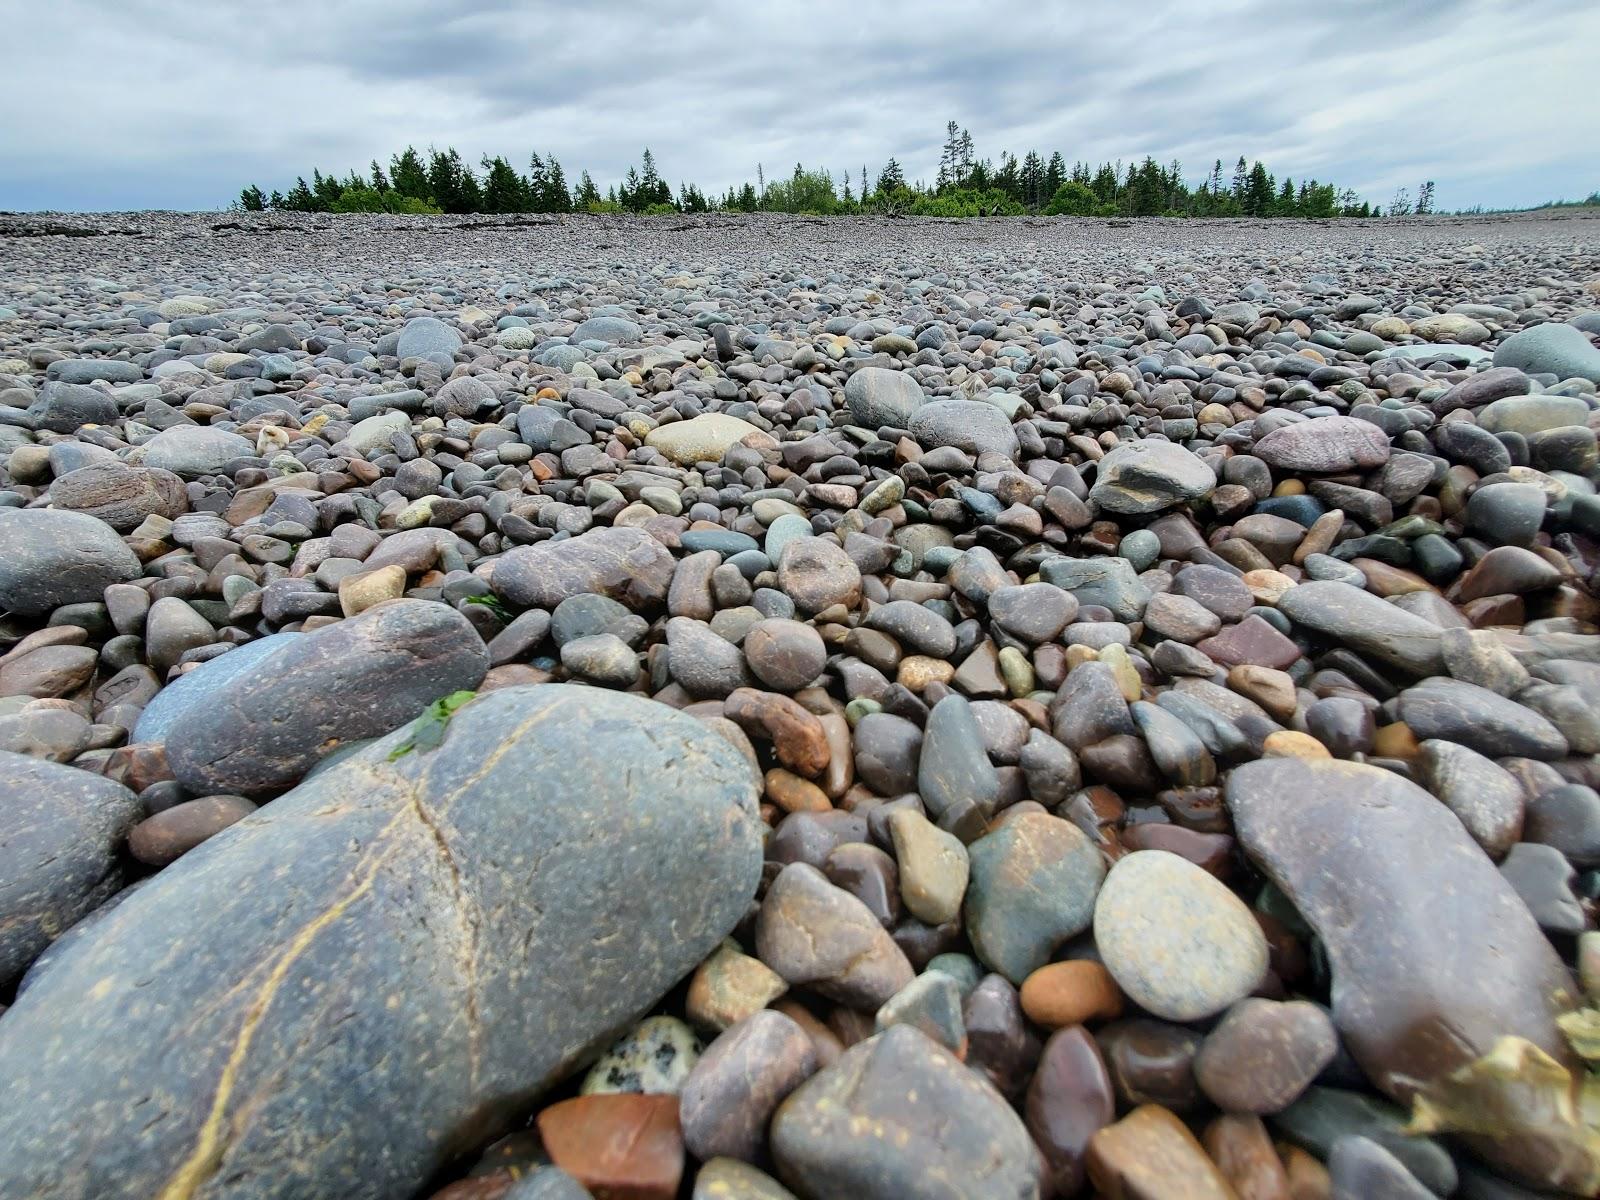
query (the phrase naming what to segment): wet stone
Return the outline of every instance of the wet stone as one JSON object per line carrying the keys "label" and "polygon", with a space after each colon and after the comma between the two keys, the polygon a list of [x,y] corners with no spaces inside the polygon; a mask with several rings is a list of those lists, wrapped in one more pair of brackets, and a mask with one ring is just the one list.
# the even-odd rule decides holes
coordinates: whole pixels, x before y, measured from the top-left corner
{"label": "wet stone", "polygon": [[[1024,1125],[989,1082],[915,1029],[896,1025],[851,1049],[796,1090],[780,1107],[771,1125],[771,1147],[782,1179],[806,1200],[826,1200],[847,1195],[869,1200],[894,1200],[927,1193],[934,1187],[953,1200],[1025,1200],[1038,1194],[1042,1162]],[[925,1117],[929,1111],[962,1113],[959,1122],[931,1127]]]}
{"label": "wet stone", "polygon": [[[414,1194],[448,1156],[436,1130],[471,1119],[492,1136],[526,1111],[527,1100],[629,1025],[709,952],[742,915],[759,879],[760,857],[754,774],[736,750],[692,718],[616,693],[560,685],[496,690],[455,711],[440,745],[390,758],[405,736],[398,732],[348,757],[171,865],[112,911],[31,986],[0,1023],[0,1056],[7,1078],[29,1077],[48,1101],[6,1109],[1,1190],[23,1194],[59,1184],[63,1160],[72,1162],[83,1195],[156,1195],[195,1148],[207,1115],[219,1102],[232,1131],[218,1170],[271,1175],[283,1188],[315,1194],[327,1178],[360,1177],[382,1194]],[[381,1086],[354,1108],[341,1081],[376,1069]],[[598,1113],[598,1102],[663,1101],[676,1139],[675,1099],[592,1096],[569,1102]],[[653,951],[614,961],[593,948],[633,937]],[[185,1053],[173,1053],[170,1003],[190,1012]],[[167,1118],[152,1122],[136,1100],[156,1087]],[[285,1127],[308,1139],[291,1160],[282,1156]],[[284,1054],[284,1046],[321,1045],[318,1055]],[[252,1010],[253,1037],[240,1044],[235,1035]],[[84,1123],[82,1113],[102,1104],[102,1117]]]}
{"label": "wet stone", "polygon": [[1256,988],[1267,970],[1267,946],[1261,930],[1242,901],[1206,871],[1173,853],[1153,850],[1129,854],[1114,864],[1096,901],[1094,920],[1096,945],[1108,970],[1131,1000],[1150,1013],[1175,1021],[1195,1021],[1218,1013]]}
{"label": "wet stone", "polygon": [[756,1163],[763,1154],[768,1123],[778,1104],[818,1068],[812,1041],[791,1018],[767,1009],[756,1013],[728,1029],[707,1049],[684,1082],[680,1099],[683,1134],[687,1150],[702,1161],[723,1156]]}
{"label": "wet stone", "polygon": [[1042,813],[1025,813],[969,845],[971,876],[964,905],[965,922],[976,954],[984,964],[1018,985],[1048,960],[1058,946],[1089,926],[1104,871],[1099,855],[1082,832],[1068,822]]}
{"label": "wet stone", "polygon": [[1249,997],[1233,1006],[1207,1036],[1194,1063],[1195,1077],[1208,1098],[1225,1112],[1257,1114],[1277,1112],[1290,1105],[1331,1061],[1338,1048],[1337,1036],[1325,1012],[1307,1001],[1279,1002]]}

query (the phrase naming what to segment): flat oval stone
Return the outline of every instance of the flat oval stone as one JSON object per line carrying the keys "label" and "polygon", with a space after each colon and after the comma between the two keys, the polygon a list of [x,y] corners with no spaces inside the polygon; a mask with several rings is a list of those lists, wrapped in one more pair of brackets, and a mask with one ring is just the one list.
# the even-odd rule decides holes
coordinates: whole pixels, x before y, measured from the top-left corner
{"label": "flat oval stone", "polygon": [[836,1001],[864,1011],[874,1011],[910,981],[914,973],[903,952],[860,900],[829,882],[818,869],[802,862],[786,865],[768,889],[757,918],[756,943],[759,958],[792,985],[805,985]]}
{"label": "flat oval stone", "polygon": [[674,570],[674,561],[668,548],[645,531],[628,527],[601,527],[569,539],[515,547],[496,562],[491,582],[496,592],[515,605],[553,609],[567,598],[586,593],[597,593],[620,601],[636,612],[657,607],[664,603]]}
{"label": "flat oval stone", "polygon": [[1285,425],[1272,431],[1255,443],[1252,453],[1275,468],[1312,473],[1331,473],[1378,467],[1389,461],[1390,441],[1381,428],[1360,419],[1343,416],[1327,416]]}
{"label": "flat oval stone", "polygon": [[168,759],[175,777],[194,793],[256,795],[288,787],[338,745],[384,734],[421,713],[433,700],[478,686],[489,666],[487,649],[465,617],[445,605],[403,598],[380,604],[357,616],[289,640],[267,660],[251,665],[259,681],[235,684],[204,706],[189,705],[170,723],[166,738]]}
{"label": "flat oval stone", "polygon": [[22,616],[39,616],[65,604],[101,600],[106,587],[138,578],[142,569],[138,558],[109,524],[83,513],[43,509],[0,508],[0,607]]}
{"label": "flat oval stone", "polygon": [[[1331,994],[1334,1021],[1346,1046],[1375,1085],[1404,1104],[1423,1086],[1487,1054],[1502,1037],[1523,1037],[1560,1061],[1570,1061],[1570,1052],[1554,1021],[1576,1002],[1576,985],[1522,901],[1450,811],[1420,787],[1386,770],[1342,761],[1282,759],[1244,764],[1228,777],[1227,798],[1240,842],[1255,864],[1284,891],[1326,947],[1333,978]],[[1538,1176],[1547,1166],[1530,1140],[1494,1143],[1488,1153],[1502,1166]]]}
{"label": "flat oval stone", "polygon": [[1082,1027],[1058,1029],[1046,1043],[1028,1090],[1025,1109],[1025,1121],[1044,1157],[1046,1170],[1046,1194],[1072,1196],[1082,1186],[1086,1171],[1085,1157],[1091,1137],[1115,1118],[1115,1100],[1109,1075],[1096,1043]]}
{"label": "flat oval stone", "polygon": [[1171,1112],[1154,1104],[1138,1107],[1121,1120],[1098,1131],[1089,1143],[1088,1170],[1095,1187],[1103,1194],[1137,1200],[1182,1196],[1187,1200],[1236,1200],[1234,1191],[1187,1127]]}
{"label": "flat oval stone", "polygon": [[0,892],[0,987],[9,987],[53,941],[115,894],[127,880],[120,853],[125,837],[145,813],[134,793],[115,781],[84,771],[0,750]]}
{"label": "flat oval stone", "polygon": [[723,1156],[755,1162],[763,1155],[768,1123],[779,1103],[816,1071],[818,1064],[811,1038],[791,1018],[772,1010],[762,1010],[733,1026],[715,1040],[685,1081],[679,1102],[686,1147],[701,1161]]}
{"label": "flat oval stone", "polygon": [[1302,583],[1286,591],[1275,606],[1294,622],[1372,657],[1418,676],[1437,674],[1442,668],[1440,643],[1443,629],[1424,618],[1408,613],[1372,594],[1341,582],[1331,580]]}
{"label": "flat oval stone", "polygon": [[1401,693],[1399,704],[1401,717],[1419,739],[1438,739],[1467,745],[1490,757],[1521,757],[1550,760],[1566,757],[1569,744],[1557,728],[1537,712],[1482,687],[1459,680],[1440,676],[1429,678]]}
{"label": "flat oval stone", "polygon": [[1216,488],[1217,478],[1211,467],[1185,447],[1175,442],[1152,439],[1142,439],[1117,445],[1099,463],[1089,498],[1105,510],[1130,515],[1143,515],[1200,499]]}
{"label": "flat oval stone", "polygon": [[969,846],[970,876],[964,907],[966,926],[978,959],[1019,987],[1029,974],[1046,963],[1059,945],[1089,926],[1104,872],[1100,856],[1085,834],[1067,820],[1032,811],[1015,817]]}
{"label": "flat oval stone", "polygon": [[[330,1195],[327,1181],[357,1179],[375,1195],[412,1195],[455,1152],[452,1136],[486,1139],[524,1113],[529,1099],[615,1036],[707,954],[743,915],[761,874],[756,774],[736,748],[692,718],[636,697],[566,685],[498,689],[455,711],[440,745],[389,759],[406,735],[400,731],[352,755],[180,859],[106,916],[30,986],[0,1024],[1,1193],[23,1195],[59,1190],[131,1200],[202,1186],[218,1199],[264,1194]],[[350,1080],[366,1081],[361,1104],[351,1104]],[[295,1130],[296,1153],[285,1156],[285,1130]]]}
{"label": "flat oval stone", "polygon": [[1180,856],[1158,849],[1131,853],[1115,862],[1101,889],[1094,912],[1095,941],[1104,964],[1130,999],[1152,1014],[1174,1021],[1194,1021],[1216,1014],[1252,991],[1265,975],[1268,963],[1266,939],[1246,906],[1212,875]]}
{"label": "flat oval stone", "polygon": [[1195,1076],[1205,1094],[1225,1112],[1258,1114],[1278,1112],[1293,1102],[1333,1058],[1338,1049],[1338,1040],[1329,1017],[1317,1006],[1305,1001],[1280,1002],[1258,998],[1247,998],[1234,1005],[1206,1038],[1194,1063]]}
{"label": "flat oval stone", "polygon": [[[920,1032],[898,1024],[846,1051],[834,1064],[815,1075],[783,1101],[771,1125],[771,1146],[782,1180],[807,1200],[836,1200],[844,1195],[866,1200],[892,1200],[935,1195],[953,1200],[1031,1200],[1039,1194],[1042,1161],[1024,1125],[993,1085]],[[960,1120],[929,1122],[929,1113],[959,1114]]]}

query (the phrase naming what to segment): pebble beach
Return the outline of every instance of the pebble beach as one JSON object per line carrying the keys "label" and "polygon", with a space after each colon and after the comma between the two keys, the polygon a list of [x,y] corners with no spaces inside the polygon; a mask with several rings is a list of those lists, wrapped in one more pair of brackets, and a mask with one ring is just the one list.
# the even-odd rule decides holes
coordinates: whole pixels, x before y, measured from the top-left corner
{"label": "pebble beach", "polygon": [[1600,997],[1600,216],[1571,213],[1332,221],[533,216],[397,217],[297,213],[0,215],[0,1196],[10,1200],[1052,1200],[1512,1200],[1598,1193]]}

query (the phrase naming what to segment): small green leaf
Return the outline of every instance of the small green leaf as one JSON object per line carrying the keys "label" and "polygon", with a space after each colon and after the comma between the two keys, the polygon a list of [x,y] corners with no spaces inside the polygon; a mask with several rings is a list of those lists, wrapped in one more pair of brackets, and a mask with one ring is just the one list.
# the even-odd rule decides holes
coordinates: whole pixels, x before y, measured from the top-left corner
{"label": "small green leaf", "polygon": [[509,622],[513,619],[513,615],[500,598],[492,593],[471,596],[466,598],[466,603],[480,605],[488,608],[504,621]]}
{"label": "small green leaf", "polygon": [[442,743],[449,721],[455,712],[474,698],[476,692],[462,689],[434,702],[413,722],[408,735],[389,755],[387,761],[392,762],[415,750],[425,752],[435,749]]}

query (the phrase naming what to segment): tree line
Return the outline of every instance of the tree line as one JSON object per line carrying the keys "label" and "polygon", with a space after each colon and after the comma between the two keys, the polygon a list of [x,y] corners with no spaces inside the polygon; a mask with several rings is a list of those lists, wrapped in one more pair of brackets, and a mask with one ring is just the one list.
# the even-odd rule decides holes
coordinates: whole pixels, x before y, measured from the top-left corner
{"label": "tree line", "polygon": [[266,193],[254,183],[242,190],[236,206],[246,210],[416,213],[677,213],[769,211],[821,215],[872,213],[941,216],[1024,215],[1325,218],[1418,215],[1433,212],[1434,183],[1423,182],[1414,202],[1402,188],[1386,210],[1326,181],[1275,176],[1263,163],[1239,157],[1229,174],[1219,158],[1200,180],[1187,179],[1177,159],[1164,166],[1147,155],[1141,162],[1067,163],[1061,153],[1002,153],[997,160],[978,156],[970,133],[951,120],[934,181],[910,181],[892,156],[873,178],[865,165],[838,173],[796,164],[791,174],[769,178],[758,164],[756,179],[717,194],[683,182],[675,192],[662,176],[650,150],[603,194],[586,169],[573,184],[554,155],[533,153],[523,172],[502,156],[484,156],[475,169],[453,148],[419,151],[410,146],[390,159],[387,169],[375,159],[366,173],[300,175],[288,190]]}

